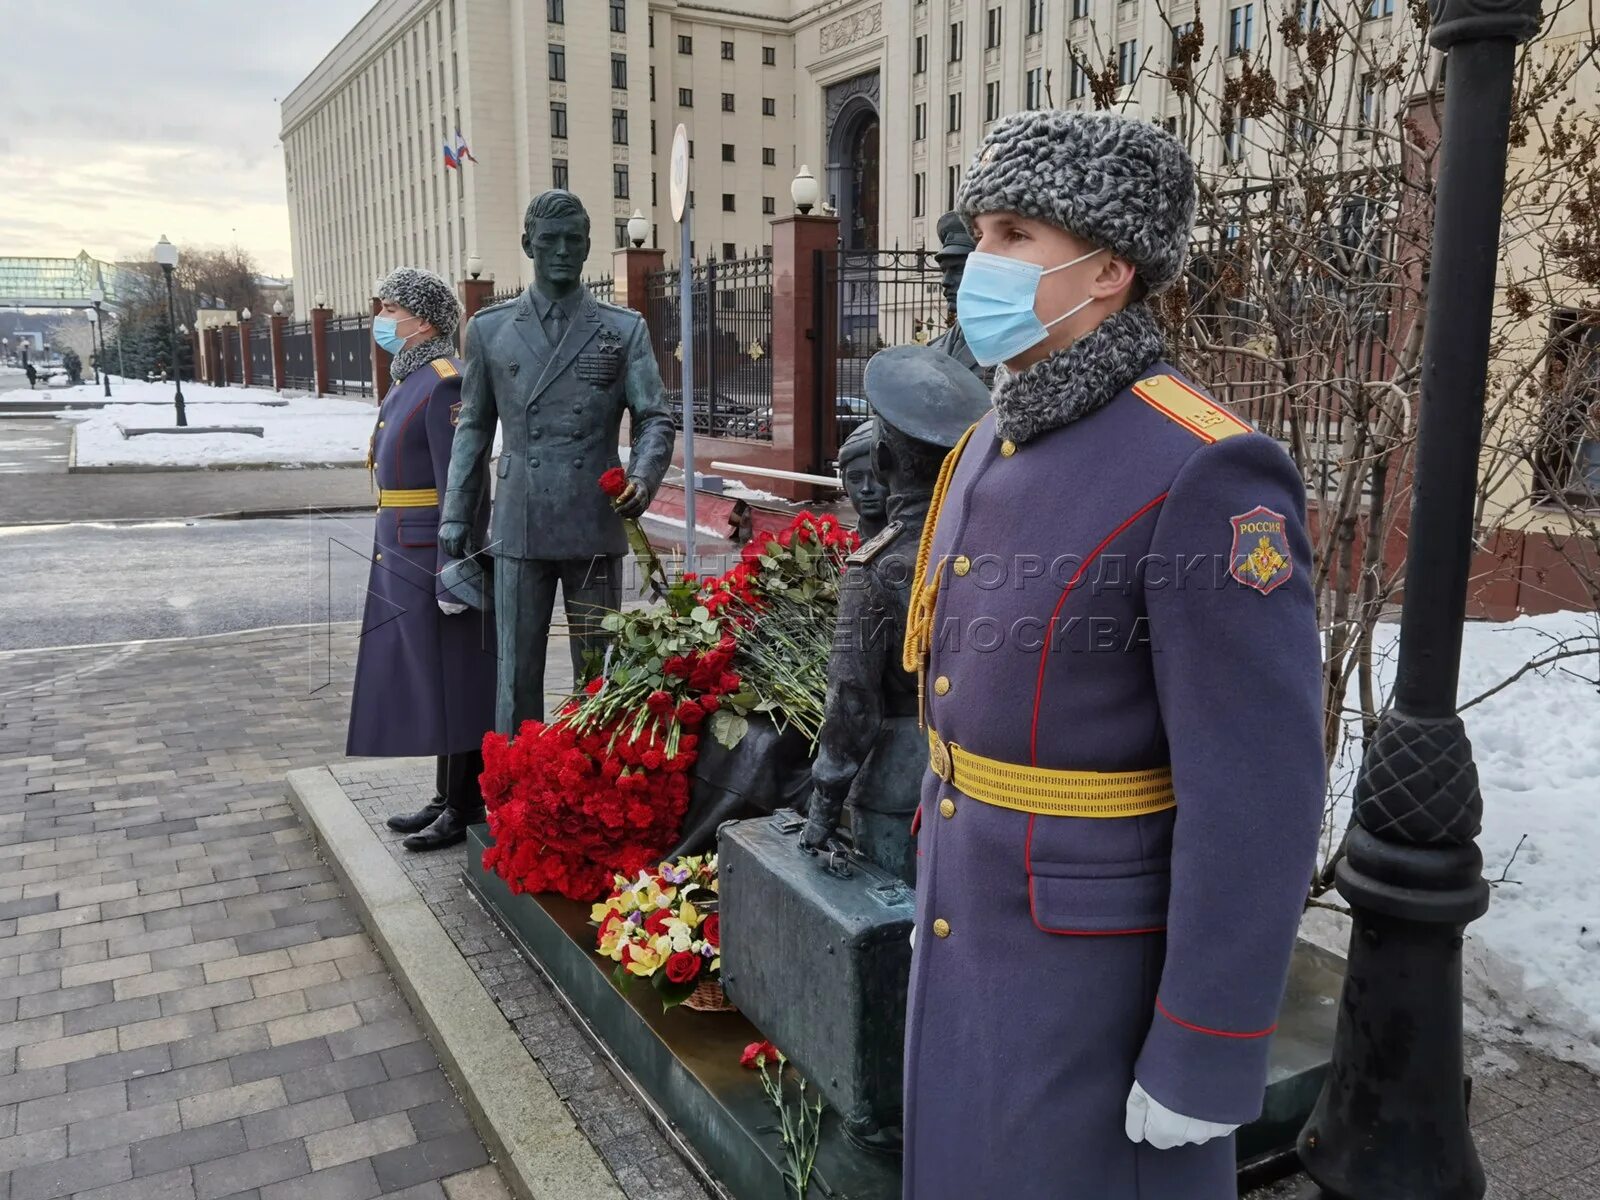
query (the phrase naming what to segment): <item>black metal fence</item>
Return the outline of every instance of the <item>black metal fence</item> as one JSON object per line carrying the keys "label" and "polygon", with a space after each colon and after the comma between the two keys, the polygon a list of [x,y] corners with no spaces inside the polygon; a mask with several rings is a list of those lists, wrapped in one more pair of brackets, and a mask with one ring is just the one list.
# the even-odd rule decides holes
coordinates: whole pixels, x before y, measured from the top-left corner
{"label": "black metal fence", "polygon": [[[719,262],[714,259],[693,266],[694,374],[695,432],[712,437],[772,438],[772,259],[755,256]],[[677,425],[682,426],[682,356],[680,344],[679,275],[676,269],[652,273],[647,280],[648,322],[657,359]]]}
{"label": "black metal fence", "polygon": [[252,323],[249,336],[249,357],[253,384],[258,387],[274,387],[274,368],[271,344],[271,333],[270,324],[258,321]]}
{"label": "black metal fence", "polygon": [[613,277],[604,277],[584,282],[585,285],[596,300],[610,304],[615,304],[615,281]]}
{"label": "black metal fence", "polygon": [[863,380],[867,363],[875,352],[890,346],[933,341],[947,328],[947,303],[941,288],[941,272],[931,250],[817,251],[814,267],[818,284],[815,297],[817,338],[815,342],[818,415],[815,457],[818,466],[834,460],[840,443],[869,416]]}
{"label": "black metal fence", "polygon": [[372,339],[370,315],[333,316],[328,323],[329,390],[334,394],[372,396]]}
{"label": "black metal fence", "polygon": [[285,389],[314,391],[316,386],[311,324],[308,320],[285,324],[283,335],[283,345],[285,361]]}
{"label": "black metal fence", "polygon": [[499,291],[491,294],[487,304],[496,304],[515,299],[520,295],[523,289],[519,282]]}
{"label": "black metal fence", "polygon": [[220,332],[223,349],[223,359],[226,383],[231,386],[243,385],[243,376],[239,329],[236,325],[225,325]]}

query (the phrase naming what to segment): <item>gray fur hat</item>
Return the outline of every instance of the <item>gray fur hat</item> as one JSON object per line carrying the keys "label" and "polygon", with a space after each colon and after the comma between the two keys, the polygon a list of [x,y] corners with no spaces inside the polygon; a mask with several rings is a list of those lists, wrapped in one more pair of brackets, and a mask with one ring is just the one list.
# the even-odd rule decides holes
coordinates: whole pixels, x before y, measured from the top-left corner
{"label": "gray fur hat", "polygon": [[957,207],[968,222],[983,213],[1011,212],[1052,223],[1129,261],[1151,294],[1165,289],[1180,277],[1190,241],[1196,205],[1195,168],[1178,139],[1147,121],[1111,113],[1051,110],[1019,112],[1000,120],[987,135],[961,187]]}
{"label": "gray fur hat", "polygon": [[424,269],[412,267],[401,267],[392,271],[382,282],[378,291],[378,299],[391,301],[432,324],[444,339],[455,338],[460,321],[461,307],[452,287],[440,276]]}

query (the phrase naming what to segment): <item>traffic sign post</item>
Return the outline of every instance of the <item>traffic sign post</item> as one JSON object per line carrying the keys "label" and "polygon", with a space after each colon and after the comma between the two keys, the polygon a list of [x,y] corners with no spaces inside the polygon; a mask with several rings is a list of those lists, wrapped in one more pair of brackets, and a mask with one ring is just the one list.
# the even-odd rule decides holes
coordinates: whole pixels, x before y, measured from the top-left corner
{"label": "traffic sign post", "polygon": [[686,127],[680,123],[675,130],[670,163],[669,187],[672,213],[680,228],[680,333],[683,466],[685,485],[685,572],[697,571],[695,555],[696,520],[696,475],[694,461],[694,414],[693,399],[694,381],[692,233],[692,210],[689,204],[689,154]]}

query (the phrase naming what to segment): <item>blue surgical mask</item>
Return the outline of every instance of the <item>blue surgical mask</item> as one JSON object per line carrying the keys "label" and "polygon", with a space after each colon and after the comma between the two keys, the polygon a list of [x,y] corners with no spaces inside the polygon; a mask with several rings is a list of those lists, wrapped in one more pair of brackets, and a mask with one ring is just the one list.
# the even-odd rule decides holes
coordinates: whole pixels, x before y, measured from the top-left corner
{"label": "blue surgical mask", "polygon": [[378,346],[391,354],[398,354],[404,347],[409,335],[399,335],[397,327],[398,323],[395,318],[387,316],[374,317],[372,328],[373,337]]}
{"label": "blue surgical mask", "polygon": [[957,299],[958,318],[963,335],[977,362],[986,367],[1010,361],[1045,339],[1050,328],[1073,315],[1092,302],[1092,295],[1047,323],[1040,320],[1034,309],[1041,277],[1083,262],[1103,252],[1097,249],[1047,270],[1036,264],[978,251],[971,252],[967,259]]}

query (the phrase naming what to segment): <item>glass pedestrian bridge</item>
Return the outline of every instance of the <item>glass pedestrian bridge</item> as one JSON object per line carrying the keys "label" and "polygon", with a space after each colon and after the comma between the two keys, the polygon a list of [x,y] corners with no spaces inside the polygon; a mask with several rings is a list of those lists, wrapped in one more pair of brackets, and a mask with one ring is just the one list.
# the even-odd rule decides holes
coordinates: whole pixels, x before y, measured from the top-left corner
{"label": "glass pedestrian bridge", "polygon": [[116,305],[120,299],[118,286],[122,272],[115,264],[97,261],[83,251],[73,258],[0,257],[0,308],[88,308],[93,306],[93,293],[98,287],[106,305]]}

